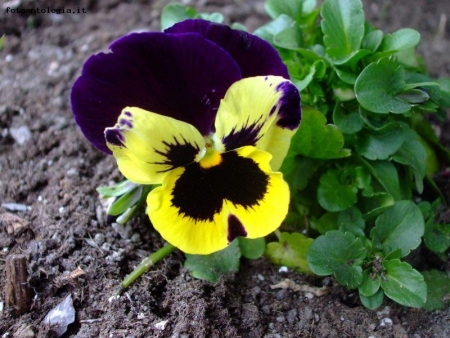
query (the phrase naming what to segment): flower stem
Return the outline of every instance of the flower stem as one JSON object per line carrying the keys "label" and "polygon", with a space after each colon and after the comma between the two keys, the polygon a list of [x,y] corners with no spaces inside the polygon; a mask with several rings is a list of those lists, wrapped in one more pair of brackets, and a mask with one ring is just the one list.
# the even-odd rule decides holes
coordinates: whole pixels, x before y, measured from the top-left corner
{"label": "flower stem", "polygon": [[141,264],[134,269],[130,274],[126,276],[119,287],[115,290],[114,295],[117,296],[121,293],[127,288],[138,278],[147,271],[159,261],[171,253],[176,250],[176,247],[168,243],[157,251],[149,256],[141,262]]}
{"label": "flower stem", "polygon": [[279,241],[281,237],[281,231],[278,229],[277,228],[274,232],[276,236],[278,239]]}

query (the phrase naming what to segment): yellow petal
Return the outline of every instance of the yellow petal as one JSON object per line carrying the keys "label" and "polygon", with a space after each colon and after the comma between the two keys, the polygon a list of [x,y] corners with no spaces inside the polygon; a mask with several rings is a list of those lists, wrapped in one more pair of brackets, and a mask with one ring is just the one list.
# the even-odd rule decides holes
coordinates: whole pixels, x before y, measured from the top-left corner
{"label": "yellow petal", "polygon": [[130,181],[141,184],[154,184],[161,183],[165,175],[171,170],[178,167],[187,165],[201,158],[205,151],[205,144],[204,139],[197,129],[190,124],[165,116],[134,107],[126,107],[122,112],[115,127],[105,129],[105,137],[108,145],[117,161],[119,169],[124,176]]}
{"label": "yellow petal", "polygon": [[165,240],[186,253],[193,254],[208,254],[223,249],[237,237],[257,238],[265,236],[277,229],[287,215],[289,200],[289,189],[281,174],[272,172],[269,163],[272,157],[269,153],[247,146],[221,155],[221,160],[210,166],[203,166],[199,163],[195,162],[183,168],[178,168],[167,174],[161,186],[154,189],[148,196],[147,200],[149,217],[155,228]]}
{"label": "yellow petal", "polygon": [[245,146],[254,146],[259,149],[264,150],[272,154],[271,166],[274,171],[279,169],[288,150],[291,138],[299,126],[301,117],[300,98],[298,90],[293,83],[281,77],[273,76],[261,76],[257,77],[246,78],[236,82],[229,88],[219,107],[215,123],[214,146],[220,153]]}

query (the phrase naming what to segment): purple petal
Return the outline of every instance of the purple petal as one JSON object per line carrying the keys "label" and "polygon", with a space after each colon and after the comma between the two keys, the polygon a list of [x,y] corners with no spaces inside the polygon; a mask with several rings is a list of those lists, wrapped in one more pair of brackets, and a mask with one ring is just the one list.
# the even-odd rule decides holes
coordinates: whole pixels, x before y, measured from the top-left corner
{"label": "purple petal", "polygon": [[168,33],[179,33],[196,32],[218,45],[230,53],[241,69],[243,78],[248,77],[268,75],[276,75],[289,79],[287,68],[282,62],[278,53],[270,44],[256,36],[240,30],[235,30],[225,25],[210,22],[205,20],[197,19],[189,19],[178,23],[164,31]]}
{"label": "purple petal", "polygon": [[89,58],[83,68],[82,74],[74,84],[71,95],[72,108],[76,121],[87,138],[98,148],[107,153],[112,153],[107,147],[104,136],[105,128],[114,126],[123,108],[127,106],[134,106],[192,124],[204,135],[208,135],[211,130],[220,101],[231,84],[241,78],[240,69],[231,56],[218,46],[198,34],[134,33],[115,41],[110,47],[112,53],[100,53]]}
{"label": "purple petal", "polygon": [[301,101],[298,89],[296,87],[293,83],[287,81],[279,84],[276,88],[277,92],[282,91],[282,96],[279,101],[280,107],[280,111],[278,112],[279,118],[277,122],[277,126],[288,129],[293,130],[297,129],[299,126],[301,118]]}
{"label": "purple petal", "polygon": [[247,236],[247,232],[245,228],[241,222],[235,215],[231,214],[228,217],[228,232],[227,239],[230,244],[235,238],[236,238],[240,236],[242,237],[246,237]]}

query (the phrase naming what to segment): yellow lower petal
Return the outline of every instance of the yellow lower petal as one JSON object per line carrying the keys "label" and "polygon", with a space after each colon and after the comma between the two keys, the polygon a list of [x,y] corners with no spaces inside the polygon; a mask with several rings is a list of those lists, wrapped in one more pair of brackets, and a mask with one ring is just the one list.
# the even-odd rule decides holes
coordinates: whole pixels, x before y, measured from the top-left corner
{"label": "yellow lower petal", "polygon": [[164,179],[162,186],[154,189],[147,197],[149,217],[155,228],[164,239],[184,252],[191,254],[209,254],[223,249],[237,236],[256,238],[265,236],[277,229],[287,215],[289,200],[289,189],[281,174],[272,172],[269,163],[271,159],[270,154],[252,147],[244,147],[232,152],[222,154],[222,162],[212,167],[204,168],[198,163],[194,163],[184,168],[177,168],[168,173]]}

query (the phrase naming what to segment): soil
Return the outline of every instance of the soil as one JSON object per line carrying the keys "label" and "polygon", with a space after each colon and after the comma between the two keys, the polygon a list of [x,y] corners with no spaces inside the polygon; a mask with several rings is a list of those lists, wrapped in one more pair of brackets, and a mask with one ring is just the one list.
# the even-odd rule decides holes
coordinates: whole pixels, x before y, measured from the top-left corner
{"label": "soil", "polygon": [[[131,229],[116,229],[106,224],[104,208],[95,188],[121,179],[113,158],[99,152],[85,140],[73,120],[69,100],[71,86],[80,72],[83,62],[92,54],[105,49],[113,40],[134,30],[159,30],[160,11],[167,1],[149,1],[141,0],[21,1],[21,8],[47,7],[84,8],[87,13],[24,15],[4,12],[8,4],[1,0],[0,34],[6,33],[6,41],[0,55],[0,243],[0,268],[4,272],[8,257],[16,253],[28,257],[29,284],[33,295],[31,309],[20,315],[14,315],[12,309],[0,307],[0,337],[52,337],[51,328],[42,322],[46,314],[71,293],[75,310],[75,322],[69,325],[66,337],[450,337],[450,310],[431,312],[398,306],[387,299],[377,311],[366,310],[360,303],[356,294],[341,287],[331,278],[313,280],[292,272],[281,272],[265,260],[241,261],[241,272],[223,277],[216,285],[194,279],[183,267],[183,255],[177,252],[167,257],[135,283],[118,300],[110,297],[121,281],[145,256],[161,247],[162,241],[151,227],[144,214],[130,222]],[[450,2],[437,0],[385,1],[363,1],[370,22],[387,32],[406,27],[416,28],[423,35],[420,49],[433,76],[450,76],[450,32]],[[243,1],[239,0],[187,1],[201,11],[219,11],[224,14],[227,23],[238,21],[246,25],[252,30],[268,20],[261,0]],[[331,292],[323,296],[270,287],[286,278],[300,285],[328,285]],[[450,123],[446,121],[435,125],[443,142],[449,147]],[[436,177],[449,200],[448,168]],[[1,272],[0,289],[5,287],[5,275]],[[5,304],[5,294],[0,294],[0,306]],[[442,270],[449,269],[449,262],[440,265]],[[447,208],[442,215],[450,214]]]}

